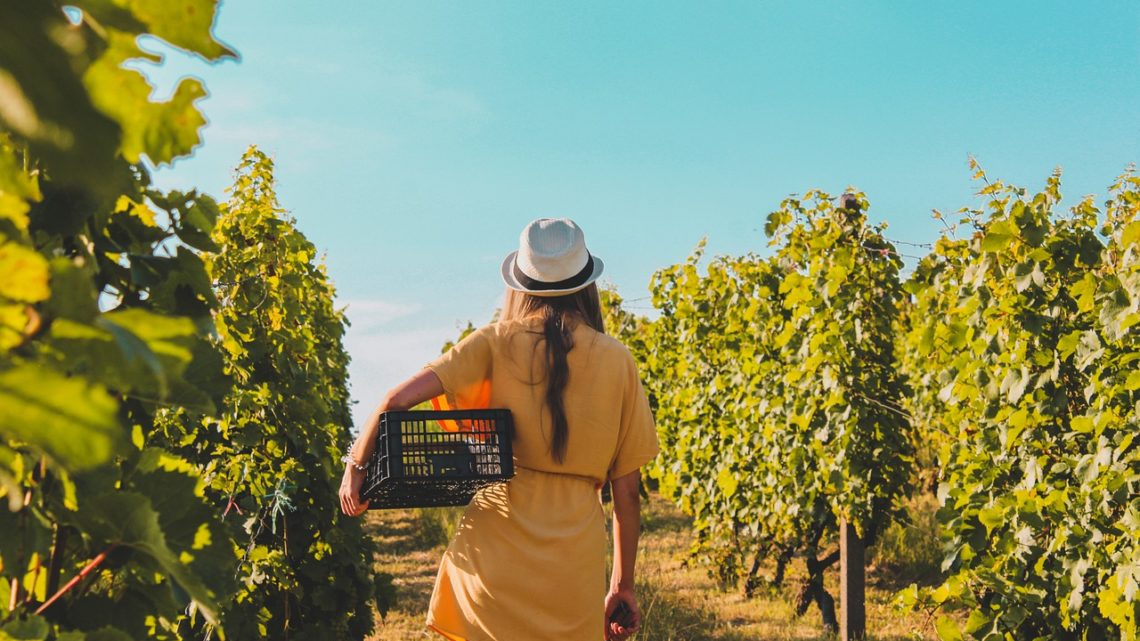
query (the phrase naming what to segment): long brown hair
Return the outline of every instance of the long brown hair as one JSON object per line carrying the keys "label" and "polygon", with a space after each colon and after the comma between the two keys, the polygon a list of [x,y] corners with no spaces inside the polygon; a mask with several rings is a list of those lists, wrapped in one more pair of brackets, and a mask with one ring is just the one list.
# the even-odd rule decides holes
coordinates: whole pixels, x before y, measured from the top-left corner
{"label": "long brown hair", "polygon": [[605,333],[599,295],[596,284],[592,283],[583,289],[571,294],[549,297],[532,295],[508,288],[499,323],[533,317],[542,318],[547,371],[545,400],[551,415],[553,426],[553,439],[550,452],[556,462],[561,463],[565,460],[568,437],[568,426],[565,411],[563,394],[570,378],[566,355],[573,347],[572,330],[577,323],[583,322],[600,333]]}

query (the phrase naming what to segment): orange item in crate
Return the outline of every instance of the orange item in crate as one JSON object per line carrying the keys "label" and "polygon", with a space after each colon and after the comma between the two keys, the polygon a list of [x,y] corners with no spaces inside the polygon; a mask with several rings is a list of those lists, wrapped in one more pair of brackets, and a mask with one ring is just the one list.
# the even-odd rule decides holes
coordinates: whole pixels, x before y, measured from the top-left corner
{"label": "orange item in crate", "polygon": [[[431,399],[432,408],[438,411],[466,409],[488,409],[490,405],[491,389],[490,380],[484,380],[481,384],[471,390],[460,400],[452,399],[446,393]],[[439,420],[438,423],[443,430],[449,432],[457,432],[461,430],[477,432],[482,429],[484,424],[474,424],[468,420],[462,420],[458,422],[453,420]],[[481,440],[485,440],[486,436],[478,433],[472,435]]]}

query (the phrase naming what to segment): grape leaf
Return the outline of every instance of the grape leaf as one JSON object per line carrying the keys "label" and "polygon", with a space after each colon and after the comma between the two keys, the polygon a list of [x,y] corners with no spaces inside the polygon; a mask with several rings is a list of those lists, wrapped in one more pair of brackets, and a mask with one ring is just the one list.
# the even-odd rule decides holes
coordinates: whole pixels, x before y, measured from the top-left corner
{"label": "grape leaf", "polygon": [[142,72],[124,67],[123,63],[143,55],[136,43],[134,35],[112,34],[107,48],[85,73],[84,80],[94,103],[99,109],[115,118],[122,127],[121,153],[130,163],[137,163],[144,154],[156,165],[170,164],[174,159],[190,154],[201,141],[199,131],[207,122],[194,103],[207,95],[201,81],[187,78],[179,82],[171,98],[165,102],[155,102],[150,99],[153,88]]}
{"label": "grape leaf", "polygon": [[75,521],[93,536],[109,544],[117,544],[132,548],[148,556],[155,564],[157,569],[166,575],[186,592],[197,604],[199,609],[208,621],[216,624],[218,607],[216,593],[187,567],[169,546],[167,538],[160,524],[160,516],[147,496],[133,491],[115,491],[87,498],[84,509],[74,514]]}
{"label": "grape leaf", "polygon": [[148,33],[174,46],[211,61],[236,57],[236,52],[216,40],[211,33],[219,1],[215,0],[79,0],[73,4],[89,12],[102,22],[127,31]]}
{"label": "grape leaf", "polygon": [[0,627],[0,641],[41,641],[46,640],[50,632],[50,627],[45,619],[34,615],[24,620],[17,620],[11,621]]}
{"label": "grape leaf", "polygon": [[1007,221],[1002,220],[991,223],[986,230],[980,246],[983,252],[999,252],[1005,249],[1011,244],[1017,233],[1015,228]]}
{"label": "grape leaf", "polygon": [[37,302],[47,299],[50,293],[48,282],[49,278],[48,261],[32,248],[12,241],[4,242],[3,236],[0,237],[0,296],[16,301]]}
{"label": "grape leaf", "polygon": [[86,188],[96,193],[107,193],[113,171],[113,162],[120,135],[119,126],[109,117],[95,108],[84,86],[73,70],[73,63],[66,50],[84,46],[83,33],[71,27],[57,6],[48,2],[7,2],[0,6],[0,125],[22,137],[35,155],[51,167],[53,180]]}
{"label": "grape leaf", "polygon": [[19,363],[0,369],[0,432],[9,438],[28,443],[47,454],[69,469],[85,469],[101,464],[125,445],[125,437],[117,419],[117,404],[103,388],[81,377],[67,377],[54,370],[32,363]]}

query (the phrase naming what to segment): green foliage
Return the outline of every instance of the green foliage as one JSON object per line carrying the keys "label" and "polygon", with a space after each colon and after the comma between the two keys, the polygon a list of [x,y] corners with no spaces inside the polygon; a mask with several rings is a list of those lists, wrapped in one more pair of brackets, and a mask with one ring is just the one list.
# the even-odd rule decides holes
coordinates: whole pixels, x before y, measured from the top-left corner
{"label": "green foliage", "polygon": [[239,544],[241,590],[223,607],[225,632],[235,638],[338,640],[363,638],[371,632],[373,602],[385,613],[390,602],[390,576],[372,576],[373,544],[363,533],[359,520],[343,516],[335,499],[343,467],[338,461],[350,444],[351,417],[347,384],[348,355],[341,344],[347,320],[333,305],[334,290],[313,246],[282,211],[275,196],[272,161],[253,147],[244,156],[211,238],[221,250],[208,259],[207,269],[221,296],[215,319],[218,341],[225,355],[225,370],[235,381],[218,414],[202,416],[185,410],[170,414],[161,441],[201,465],[211,503],[222,507],[230,535]]}
{"label": "green foliage", "polygon": [[[80,188],[102,199],[116,195],[126,179],[123,161],[136,165],[144,154],[157,165],[188,154],[200,141],[198,130],[205,121],[193,103],[206,94],[199,80],[183,79],[168,102],[151,101],[151,86],[140,71],[123,66],[131,60],[156,60],[161,58],[138,48],[137,37],[148,34],[209,61],[236,56],[211,35],[217,0],[78,0],[71,2],[5,2],[0,9],[0,126],[18,137],[49,173],[51,180],[62,186]],[[76,8],[81,18],[74,25],[61,9],[65,5]]]}
{"label": "green foliage", "polygon": [[[470,334],[476,331],[477,327],[469,320],[464,328],[461,329],[459,334],[454,341],[445,341],[441,348],[441,354],[448,351],[457,343]],[[496,310],[496,317],[498,313]]]}
{"label": "green foliage", "polygon": [[117,405],[105,388],[80,377],[69,377],[64,373],[33,362],[18,364],[0,371],[0,424],[4,424],[8,437],[32,446],[72,469],[90,468],[108,460],[113,451],[122,449],[122,432],[116,413]]}
{"label": "green foliage", "polygon": [[[805,511],[824,512],[851,522],[864,538],[872,540],[897,511],[899,499],[907,494],[912,449],[909,424],[898,406],[906,390],[897,371],[893,335],[903,293],[898,273],[901,263],[892,246],[881,236],[882,228],[868,227],[861,200],[857,208],[835,208],[827,194],[809,191],[804,200],[788,199],[769,217],[767,230],[778,250],[774,259],[782,270],[776,294],[781,306],[764,328],[762,344],[775,358],[776,369],[764,388],[771,404],[752,415],[765,436],[782,428],[790,437],[777,436],[770,444],[778,450],[770,454],[773,474],[783,458],[796,466],[791,479],[776,480],[775,493],[808,495],[801,509],[788,509],[784,525],[794,524]],[[774,529],[778,537],[799,536],[791,530]]]}
{"label": "green foliage", "polygon": [[183,85],[169,103],[151,102],[149,83],[122,63],[146,56],[133,43],[146,33],[212,60],[229,53],[211,37],[215,1],[187,0],[179,2],[71,1],[71,19],[57,2],[2,2],[0,8],[0,491],[8,508],[0,522],[0,636],[24,639],[109,640],[135,638],[176,639],[192,622],[216,622],[220,604],[233,589],[234,550],[195,466],[167,450],[146,446],[156,430],[156,415],[173,406],[213,411],[228,386],[210,339],[215,298],[198,249],[207,250],[217,206],[199,194],[155,191],[141,157],[160,164],[188,154],[196,143],[202,118],[192,102],[203,91],[196,80]]}
{"label": "green foliage", "polygon": [[703,276],[698,270],[703,243],[688,262],[658,271],[652,285],[654,306],[662,313],[653,323],[618,310],[620,299],[607,294],[607,323],[639,359],[655,408],[664,455],[652,472],[663,492],[694,518],[699,551],[716,562],[722,579],[731,583],[745,573],[746,554],[807,555],[813,583],[805,600],[831,601],[822,588],[822,572],[835,557],[817,558],[834,536],[839,519],[847,519],[870,541],[891,520],[907,490],[912,450],[908,424],[899,406],[906,391],[895,367],[893,332],[903,294],[898,276],[899,260],[878,229],[868,227],[860,208],[835,208],[826,194],[811,191],[804,200],[788,199],[769,217],[766,229],[778,251],[768,260],[753,256],[713,258]]}
{"label": "green foliage", "polygon": [[[619,339],[630,349],[631,353],[639,363],[645,363],[648,359],[650,347],[650,322],[645,318],[630,312],[623,307],[624,301],[616,289],[609,287],[600,287],[598,291],[603,315],[603,321],[606,333]],[[651,386],[647,385],[647,391],[652,391]],[[642,383],[648,384],[649,380]]]}
{"label": "green foliage", "polygon": [[939,446],[942,471],[940,520],[947,535],[946,582],[932,590],[910,592],[903,601],[934,610],[951,603],[970,607],[970,617],[961,631],[947,618],[937,626],[944,639],[1137,638],[1137,585],[1140,580],[1140,457],[1136,445],[1140,350],[1133,328],[1140,319],[1140,269],[1137,240],[1140,235],[1140,179],[1130,172],[1118,179],[1102,212],[1088,197],[1065,215],[1058,214],[1060,174],[1054,174],[1040,193],[1029,196],[1024,190],[992,182],[973,164],[988,202],[984,210],[965,210],[958,226],[973,230],[968,238],[943,237],[906,286],[915,295],[901,363],[916,388],[910,403],[920,432]]}
{"label": "green foliage", "polygon": [[414,509],[415,521],[415,527],[414,538],[417,545],[426,548],[448,545],[455,535],[464,512],[464,507],[438,507],[436,508],[418,508]]}
{"label": "green foliage", "polygon": [[868,550],[868,561],[879,570],[886,572],[893,582],[915,582],[927,585],[941,581],[945,577],[940,570],[943,554],[941,542],[941,530],[937,517],[939,506],[936,498],[932,493],[920,492],[904,501],[906,511],[904,516],[890,525],[878,536],[874,547]]}

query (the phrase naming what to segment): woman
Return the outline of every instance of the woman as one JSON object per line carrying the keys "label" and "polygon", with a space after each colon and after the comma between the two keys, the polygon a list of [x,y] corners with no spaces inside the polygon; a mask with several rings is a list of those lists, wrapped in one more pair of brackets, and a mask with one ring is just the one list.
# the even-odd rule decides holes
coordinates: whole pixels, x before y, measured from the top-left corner
{"label": "woman", "polygon": [[[604,334],[596,281],[603,270],[602,261],[588,254],[581,229],[569,219],[539,219],[522,230],[519,250],[505,257],[501,272],[508,289],[500,320],[474,332],[414,376],[390,391],[371,417],[353,447],[339,496],[346,515],[358,515],[368,508],[357,496],[364,474],[357,466],[370,457],[382,411],[406,409],[442,394],[452,408],[499,407],[510,409],[515,423],[514,450],[516,475],[509,483],[483,488],[470,503],[442,560],[429,607],[427,626],[450,641],[562,641],[623,640],[638,630],[642,618],[634,593],[634,566],[640,526],[639,468],[657,455],[658,443],[648,402],[631,355],[621,343]],[[605,525],[599,490],[607,480],[612,487],[614,556],[608,593],[605,588]]]}

